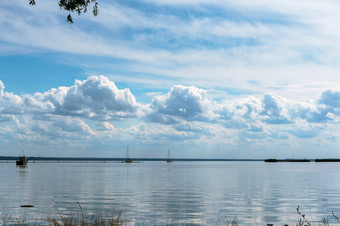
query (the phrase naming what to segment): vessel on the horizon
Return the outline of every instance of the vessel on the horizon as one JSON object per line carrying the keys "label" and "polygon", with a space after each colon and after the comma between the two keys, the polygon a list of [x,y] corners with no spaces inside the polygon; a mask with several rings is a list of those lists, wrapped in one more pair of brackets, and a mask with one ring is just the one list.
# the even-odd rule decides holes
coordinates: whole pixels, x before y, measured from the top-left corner
{"label": "vessel on the horizon", "polygon": [[124,162],[127,163],[132,163],[133,162],[129,157],[129,147],[127,144],[127,149],[126,158]]}
{"label": "vessel on the horizon", "polygon": [[26,166],[28,161],[27,157],[24,155],[24,151],[22,151],[22,155],[18,157],[20,158],[16,161],[16,165],[19,166]]}
{"label": "vessel on the horizon", "polygon": [[170,147],[168,151],[167,160],[165,160],[169,163],[173,162],[172,161],[172,159],[170,157]]}

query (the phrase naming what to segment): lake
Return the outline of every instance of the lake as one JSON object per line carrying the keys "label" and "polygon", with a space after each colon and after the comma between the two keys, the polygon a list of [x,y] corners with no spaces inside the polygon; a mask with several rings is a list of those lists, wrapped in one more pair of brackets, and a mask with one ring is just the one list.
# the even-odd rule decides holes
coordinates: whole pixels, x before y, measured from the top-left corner
{"label": "lake", "polygon": [[[340,163],[288,163],[240,162],[237,162],[144,162],[128,164],[122,163],[35,163],[29,162],[26,168],[15,167],[15,163],[0,163],[0,215],[24,218],[34,221],[51,216],[74,216],[80,213],[78,201],[86,215],[111,216],[121,213],[126,225],[151,224],[179,224],[190,223],[194,225],[218,224],[222,222],[231,221],[236,215],[238,224],[249,224],[280,223],[295,224],[299,218],[295,208],[300,204],[300,211],[310,220],[320,223],[321,217],[327,217],[333,223],[332,211],[340,217]],[[34,205],[34,208],[21,208],[20,205]]]}

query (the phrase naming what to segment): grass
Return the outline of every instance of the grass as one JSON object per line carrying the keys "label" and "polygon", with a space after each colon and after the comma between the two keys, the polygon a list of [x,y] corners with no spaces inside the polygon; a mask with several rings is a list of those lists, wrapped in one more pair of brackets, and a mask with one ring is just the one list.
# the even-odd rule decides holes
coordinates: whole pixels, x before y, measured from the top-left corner
{"label": "grass", "polygon": [[35,221],[35,223],[29,222],[25,219],[19,219],[10,217],[12,216],[5,215],[3,218],[2,225],[4,226],[8,225],[23,226],[42,226],[46,225],[53,226],[123,226],[123,221],[121,218],[121,213],[115,217],[113,216],[108,218],[100,217],[93,217],[95,216],[88,217],[84,215],[83,210],[81,205],[77,202],[81,213],[76,216],[66,217],[62,215],[59,215],[59,218],[49,216],[45,219],[40,220],[39,222]]}
{"label": "grass", "polygon": [[[123,220],[121,213],[116,216],[114,216],[107,218],[103,217],[87,216],[84,215],[81,205],[77,201],[80,211],[76,216],[66,217],[60,214],[59,217],[54,217],[50,216],[46,218],[39,221],[32,222],[28,222],[27,219],[20,219],[5,215],[2,220],[2,225],[5,226],[13,225],[18,226],[46,226],[44,225],[53,226],[123,226],[125,222],[127,224],[129,223]],[[330,224],[329,219],[325,217],[322,217],[319,223],[316,224],[307,218],[305,214],[301,213],[300,206],[297,206],[296,211],[300,218],[295,225],[298,226],[329,226]],[[232,219],[226,219],[219,216],[217,222],[213,225],[239,226],[237,219],[237,215]],[[172,225],[169,220],[163,224],[155,223],[149,223],[143,222],[139,224],[143,225]],[[333,221],[338,224],[340,223],[340,219],[332,212]],[[289,225],[280,223],[276,225],[288,226]],[[269,224],[269,223],[265,226],[274,226],[274,224]],[[187,225],[183,223],[179,225]]]}
{"label": "grass", "polygon": [[54,226],[119,226],[123,225],[123,221],[120,217],[122,216],[118,215],[120,216],[108,218],[100,217],[93,217],[93,216],[88,218],[72,217],[66,217],[60,216],[59,218],[53,217],[48,217],[39,221],[31,222],[29,222],[25,219],[21,219],[13,218],[10,216],[5,216],[3,219],[3,224],[1,225],[7,226],[5,225],[27,226],[41,226],[45,225]]}
{"label": "grass", "polygon": [[123,225],[123,221],[121,218],[121,214],[116,217],[107,218],[101,217],[95,217],[93,216],[88,218],[74,217],[69,217],[59,216],[59,218],[53,217],[48,217],[45,219],[41,219],[38,223],[38,221],[33,222],[29,222],[25,219],[21,219],[13,218],[10,216],[4,216],[2,225],[6,226],[10,225],[23,226],[41,226],[45,225],[54,226],[121,226]]}

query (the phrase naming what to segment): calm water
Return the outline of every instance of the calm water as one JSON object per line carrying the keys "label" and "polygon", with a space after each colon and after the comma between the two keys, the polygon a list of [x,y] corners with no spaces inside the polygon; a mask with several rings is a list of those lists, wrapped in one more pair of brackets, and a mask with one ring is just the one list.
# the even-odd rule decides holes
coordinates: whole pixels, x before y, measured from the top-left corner
{"label": "calm water", "polygon": [[[112,216],[120,212],[127,225],[133,224],[178,223],[216,224],[221,220],[231,220],[236,214],[239,224],[290,223],[295,225],[299,217],[296,212],[297,205],[301,205],[300,209],[310,220],[319,221],[323,215],[332,219],[331,211],[340,216],[340,163],[275,163],[253,162],[174,162],[170,164],[163,162],[145,162],[132,164],[116,163],[29,163],[28,168],[17,168],[14,163],[0,163],[0,213],[1,217],[7,214],[16,217],[25,217],[29,219],[40,219],[48,216],[69,215],[75,215],[79,213],[78,201],[87,215]],[[23,204],[32,204],[35,208],[19,208]]]}

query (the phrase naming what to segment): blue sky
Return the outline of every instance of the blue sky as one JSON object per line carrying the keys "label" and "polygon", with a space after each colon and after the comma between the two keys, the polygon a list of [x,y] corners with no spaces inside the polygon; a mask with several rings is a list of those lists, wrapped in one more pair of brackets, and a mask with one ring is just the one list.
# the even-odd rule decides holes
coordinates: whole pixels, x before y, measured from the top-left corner
{"label": "blue sky", "polygon": [[3,0],[0,7],[0,155],[19,155],[23,149],[30,156],[81,156],[120,157],[125,155],[126,144],[130,146],[131,157],[165,157],[170,147],[173,157],[224,158],[283,158],[292,157],[307,158],[340,157],[339,145],[340,87],[339,69],[340,49],[340,1],[250,1],[188,0],[174,1],[152,0],[128,1],[99,1],[99,15],[95,18],[90,12],[80,16],[73,14],[74,25],[66,22],[67,12],[59,9],[56,0],[37,1],[37,5],[32,7],[27,2],[19,0]]}

